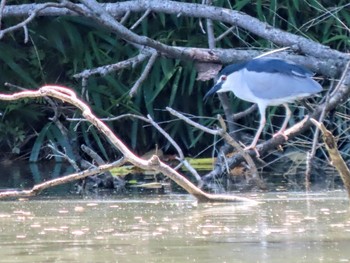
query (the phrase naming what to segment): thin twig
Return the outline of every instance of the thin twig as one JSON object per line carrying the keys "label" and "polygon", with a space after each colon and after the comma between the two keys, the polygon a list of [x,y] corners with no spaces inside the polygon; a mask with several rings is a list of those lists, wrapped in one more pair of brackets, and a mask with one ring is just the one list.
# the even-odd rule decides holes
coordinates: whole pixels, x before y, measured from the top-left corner
{"label": "thin twig", "polygon": [[202,181],[202,180],[200,176],[195,169],[191,166],[189,162],[186,161],[185,157],[181,148],[180,147],[171,136],[152,119],[150,115],[147,115],[149,122],[153,126],[171,143],[178,153],[179,156],[176,159],[180,162],[174,169],[174,170],[178,170],[183,164],[195,178],[200,184]]}
{"label": "thin twig", "polygon": [[130,27],[130,30],[132,30],[136,28],[150,13],[152,11],[149,9],[147,9],[145,13],[135,22],[135,24]]}
{"label": "thin twig", "polygon": [[229,28],[223,33],[216,38],[215,37],[215,42],[218,42],[229,34],[236,26],[233,26]]}
{"label": "thin twig", "polygon": [[219,134],[224,140],[241,154],[244,158],[248,164],[249,168],[253,178],[258,178],[258,174],[256,166],[250,155],[245,151],[244,150],[239,143],[230,136],[226,131],[226,126],[224,121],[220,115],[218,116],[218,120],[222,128],[222,134]]}
{"label": "thin twig", "polygon": [[218,134],[220,131],[220,129],[216,130],[211,129],[198,123],[193,121],[182,114],[169,107],[166,107],[166,110],[170,112],[171,114],[175,116],[192,126],[207,133],[214,135],[218,135]]}
{"label": "thin twig", "polygon": [[28,44],[29,36],[27,25],[24,25],[23,27],[24,37],[24,41],[25,45],[27,42]]}
{"label": "thin twig", "polygon": [[236,121],[248,115],[249,115],[258,108],[257,105],[258,104],[254,104],[247,109],[241,112],[240,112],[233,114],[232,119],[234,121]]}
{"label": "thin twig", "polygon": [[135,83],[131,89],[129,93],[130,97],[133,97],[137,92],[137,91],[144,81],[148,76],[152,68],[152,67],[156,60],[158,56],[158,52],[154,51],[151,56],[146,66],[138,80]]}
{"label": "thin twig", "polygon": [[[142,120],[146,122],[148,122],[148,119],[144,117],[139,115],[133,114],[127,113],[129,114],[124,114],[114,117],[112,117],[100,118],[101,121],[109,122],[110,121],[114,121],[126,118],[137,118]],[[66,120],[70,121],[87,122],[88,122],[88,120],[83,118],[66,118]]]}
{"label": "thin twig", "polygon": [[[210,19],[206,19],[207,32],[208,40],[208,45],[210,49],[214,49],[215,47],[215,39],[214,30],[213,21]],[[212,0],[204,0],[203,2],[207,5],[212,5]]]}
{"label": "thin twig", "polygon": [[81,144],[81,148],[83,152],[84,152],[99,165],[101,165],[105,164],[105,162],[102,158],[102,157],[89,147],[83,144],[82,146]]}
{"label": "thin twig", "polygon": [[2,27],[2,20],[4,9],[6,4],[6,0],[1,0],[0,5],[0,31]]}
{"label": "thin twig", "polygon": [[[313,166],[313,159],[315,158],[318,142],[318,141],[320,130],[316,124],[316,129],[314,134],[313,139],[311,150],[307,152],[306,164],[305,179],[305,187],[306,191],[310,191],[310,179]],[[327,93],[325,97],[326,98],[320,115],[318,119],[318,120],[322,124],[326,114],[326,109],[329,103],[330,97],[330,93],[332,89],[333,82],[332,80],[331,86]]]}
{"label": "thin twig", "polygon": [[290,47],[282,47],[284,48],[274,49],[270,51],[266,52],[265,52],[254,58],[259,58],[271,55],[272,54],[273,54],[284,51],[288,49],[290,49]]}
{"label": "thin twig", "polygon": [[350,65],[350,60],[349,60],[346,65],[344,71],[343,69],[342,75],[336,87],[332,93],[329,95],[332,97],[337,93],[344,81],[347,76]]}
{"label": "thin twig", "polygon": [[129,17],[131,13],[131,12],[129,9],[124,15],[120,21],[121,24],[123,25]]}
{"label": "thin twig", "polygon": [[179,146],[168,133],[155,122],[149,114],[148,113],[146,121],[147,120],[148,124],[149,123],[157,129],[167,140],[171,143],[178,153],[179,157],[180,160],[184,160],[185,157],[183,153],[181,148]]}

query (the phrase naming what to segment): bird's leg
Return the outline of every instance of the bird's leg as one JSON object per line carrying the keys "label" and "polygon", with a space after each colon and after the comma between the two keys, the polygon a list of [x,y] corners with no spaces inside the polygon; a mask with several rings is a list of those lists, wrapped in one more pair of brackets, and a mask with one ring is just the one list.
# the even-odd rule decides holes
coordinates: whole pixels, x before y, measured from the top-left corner
{"label": "bird's leg", "polygon": [[287,141],[288,139],[288,138],[284,133],[288,124],[290,118],[292,114],[291,110],[289,108],[288,104],[284,103],[283,106],[285,107],[286,111],[286,116],[281,128],[280,129],[278,132],[273,135],[273,137],[278,137],[276,136],[282,135]]}
{"label": "bird's leg", "polygon": [[259,154],[257,150],[256,151],[256,146],[259,138],[263,130],[266,123],[266,106],[262,105],[258,105],[259,107],[260,115],[261,115],[259,127],[254,138],[252,142],[249,146],[245,147],[244,150],[254,149],[256,153],[257,157],[259,157]]}

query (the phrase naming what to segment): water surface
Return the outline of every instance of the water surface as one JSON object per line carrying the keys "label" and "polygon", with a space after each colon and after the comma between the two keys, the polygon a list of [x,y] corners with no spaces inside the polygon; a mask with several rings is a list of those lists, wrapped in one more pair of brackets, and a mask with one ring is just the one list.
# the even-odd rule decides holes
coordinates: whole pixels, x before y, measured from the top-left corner
{"label": "water surface", "polygon": [[260,202],[260,205],[234,204],[197,204],[193,198],[187,195],[155,196],[134,199],[130,198],[94,200],[90,199],[70,199],[7,201],[0,201],[0,248],[1,262],[270,262],[350,262],[350,230],[349,203],[345,192],[333,192],[308,194],[300,193],[277,193],[246,195]]}

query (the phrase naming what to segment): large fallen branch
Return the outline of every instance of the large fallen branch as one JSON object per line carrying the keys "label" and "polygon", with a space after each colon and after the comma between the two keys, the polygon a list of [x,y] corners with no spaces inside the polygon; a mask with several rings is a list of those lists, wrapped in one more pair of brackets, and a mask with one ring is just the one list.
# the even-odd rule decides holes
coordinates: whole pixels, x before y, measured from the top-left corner
{"label": "large fallen branch", "polygon": [[[138,13],[153,12],[170,14],[185,17],[204,18],[242,28],[272,42],[280,46],[287,46],[291,47],[293,51],[308,55],[307,57],[284,52],[276,55],[308,67],[313,71],[329,77],[336,77],[340,73],[339,68],[343,68],[350,56],[349,54],[338,51],[304,37],[290,33],[274,27],[242,12],[220,7],[175,1],[157,1],[149,0],[129,1],[101,4],[94,1],[90,0],[88,1],[81,1],[85,4],[77,4],[67,1],[62,1],[62,4],[53,3],[37,4],[5,5],[2,12],[2,19],[10,17],[14,17],[18,18],[22,17],[57,16],[84,16],[95,21],[110,31],[115,33],[120,37],[133,43],[152,48],[162,55],[170,58],[185,59],[225,64],[241,60],[247,60],[259,55],[261,53],[254,50],[220,49],[173,46],[164,44],[158,41],[151,39],[146,36],[138,35],[124,26],[115,19],[130,14],[130,12]],[[0,31],[0,36],[17,29],[22,25],[16,27],[12,27],[10,31],[7,29]],[[32,19],[24,20],[26,26]],[[94,17],[93,13],[98,14]]]}
{"label": "large fallen branch", "polygon": [[[148,160],[144,160],[137,156],[111,131],[109,127],[93,114],[89,106],[77,97],[73,91],[67,88],[59,86],[44,86],[37,90],[30,90],[7,95],[9,94],[0,94],[0,100],[11,101],[26,98],[35,98],[47,96],[56,98],[69,103],[75,106],[81,110],[83,117],[93,124],[100,132],[106,136],[113,146],[123,154],[123,162],[129,162],[140,168],[147,170],[154,170],[167,176],[183,188],[189,193],[196,197],[199,202],[240,202],[247,201],[254,202],[251,200],[246,198],[226,195],[217,195],[205,193],[168,165],[159,160],[159,158],[155,155]],[[62,178],[49,181],[39,185],[34,186],[31,190],[4,192],[0,193],[0,198],[9,197],[28,196],[33,195],[46,188],[88,176],[93,174],[97,174],[120,165],[122,162],[118,162],[113,165],[103,165],[95,169],[88,170]]]}

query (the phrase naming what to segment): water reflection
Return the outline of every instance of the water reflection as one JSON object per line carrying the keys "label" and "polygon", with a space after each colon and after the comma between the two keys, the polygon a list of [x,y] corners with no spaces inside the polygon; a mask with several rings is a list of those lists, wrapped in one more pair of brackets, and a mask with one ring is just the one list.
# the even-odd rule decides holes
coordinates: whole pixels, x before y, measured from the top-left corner
{"label": "water reflection", "polygon": [[[37,163],[32,163],[21,161],[8,163],[0,162],[1,179],[0,184],[0,191],[8,189],[29,189],[35,184],[52,179],[73,173],[74,171],[72,167],[65,163],[60,163],[52,161]],[[114,192],[125,194],[126,192],[135,194],[142,193],[161,193],[170,191],[173,193],[184,193],[184,190],[175,184],[168,181],[163,182],[163,176],[146,175],[138,174],[130,174],[125,178],[127,182],[126,185],[118,183],[114,185],[115,187]],[[285,175],[280,172],[273,173],[268,171],[261,174],[265,182],[269,191],[300,191],[304,189],[304,185],[305,177],[303,173]],[[211,182],[207,182],[206,186],[208,191],[218,193],[225,193],[228,191],[250,191],[253,185],[249,185],[245,179],[236,177],[229,180],[223,178],[215,180]],[[338,176],[327,174],[326,178],[319,178],[311,181],[311,191],[319,191],[320,189],[332,191],[332,190],[343,189],[343,184]],[[46,195],[67,195],[67,193],[77,193],[77,189],[74,187],[75,183],[71,183],[50,189],[45,191]],[[88,194],[99,194],[95,186],[103,183],[95,178],[94,180],[87,180],[87,184],[85,189]],[[101,187],[101,194],[105,194],[104,191],[111,193],[110,187],[105,188]],[[111,187],[110,182],[105,183]]]}
{"label": "water reflection", "polygon": [[66,175],[73,172],[73,168],[68,165],[64,163],[53,162],[31,163],[24,161],[16,161],[8,164],[6,163],[0,162],[1,180],[1,189],[12,188],[31,188],[34,184],[38,184],[44,181],[57,178],[63,175]]}
{"label": "water reflection", "polygon": [[350,258],[350,222],[347,195],[342,192],[308,195],[298,193],[288,194],[262,194],[252,196],[261,203],[255,206],[227,204],[197,204],[190,196],[156,196],[135,200],[126,199],[106,200],[45,200],[0,202],[0,252],[3,262],[321,262],[344,261]]}

